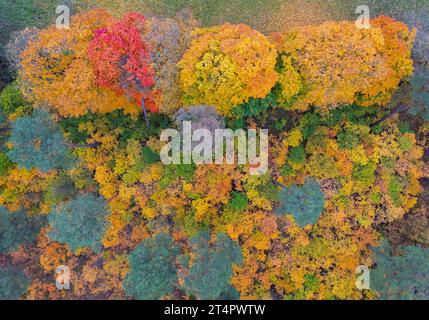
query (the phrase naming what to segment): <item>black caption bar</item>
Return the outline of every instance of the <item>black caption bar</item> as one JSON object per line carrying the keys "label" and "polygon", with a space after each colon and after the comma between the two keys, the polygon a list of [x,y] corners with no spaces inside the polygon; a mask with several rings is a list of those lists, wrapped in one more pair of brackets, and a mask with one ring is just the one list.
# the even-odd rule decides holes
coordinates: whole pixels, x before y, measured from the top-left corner
{"label": "black caption bar", "polygon": [[236,320],[245,319],[285,319],[292,318],[297,315],[303,317],[316,315],[317,317],[324,316],[335,317],[341,315],[343,320],[346,315],[359,314],[366,315],[369,311],[373,316],[379,312],[384,314],[387,309],[391,312],[405,308],[418,312],[418,308],[428,308],[429,302],[397,301],[101,301],[77,300],[71,301],[0,301],[0,310],[13,312],[15,318],[21,313],[33,316],[40,314],[44,318],[51,317],[57,320],[73,317],[79,320],[83,318],[94,317],[101,320],[105,317],[121,320],[135,319],[139,320],[198,319],[232,319]]}

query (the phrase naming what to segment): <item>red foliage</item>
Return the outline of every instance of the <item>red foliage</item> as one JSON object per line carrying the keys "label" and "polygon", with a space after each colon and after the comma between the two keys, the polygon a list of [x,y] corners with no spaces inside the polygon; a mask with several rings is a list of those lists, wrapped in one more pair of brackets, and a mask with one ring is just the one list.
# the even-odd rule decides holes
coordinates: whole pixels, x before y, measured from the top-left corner
{"label": "red foliage", "polygon": [[128,95],[138,103],[144,100],[145,106],[149,111],[154,112],[158,111],[153,99],[154,71],[150,64],[150,59],[147,47],[140,34],[140,29],[144,27],[145,19],[142,15],[136,13],[132,13],[127,15],[121,20],[105,28],[100,29],[94,32],[94,37],[90,43],[88,49],[89,58],[93,66],[97,85],[111,89],[121,95]]}

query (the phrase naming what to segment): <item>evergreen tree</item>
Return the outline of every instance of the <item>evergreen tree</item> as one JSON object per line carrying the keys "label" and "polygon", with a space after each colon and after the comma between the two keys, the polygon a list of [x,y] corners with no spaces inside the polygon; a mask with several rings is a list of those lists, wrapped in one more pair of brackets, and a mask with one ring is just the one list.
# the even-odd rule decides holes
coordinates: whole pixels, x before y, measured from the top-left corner
{"label": "evergreen tree", "polygon": [[324,207],[325,199],[319,183],[312,179],[307,179],[303,186],[299,186],[295,185],[281,190],[279,196],[280,202],[280,206],[277,210],[277,214],[290,214],[294,216],[296,223],[303,227],[308,224],[314,224],[319,217]]}
{"label": "evergreen tree", "polygon": [[53,169],[67,169],[72,165],[73,159],[62,133],[57,126],[51,119],[47,111],[40,109],[35,109],[32,116],[18,118],[12,125],[10,141],[14,146],[8,153],[9,158],[20,166],[29,169],[36,168],[44,172],[47,172]]}
{"label": "evergreen tree", "polygon": [[16,250],[21,244],[28,244],[35,240],[39,232],[41,227],[45,224],[46,220],[43,216],[28,216],[24,211],[10,212],[5,207],[0,207],[0,253],[8,253]]}
{"label": "evergreen tree", "polygon": [[371,273],[371,287],[379,294],[381,299],[394,300],[425,300],[429,299],[429,249],[415,246],[407,246],[402,249],[401,256],[391,256],[391,248],[388,241],[384,240],[379,247],[373,249],[376,267]]}
{"label": "evergreen tree", "polygon": [[202,299],[213,300],[228,296],[229,297],[237,296],[237,293],[231,294],[235,291],[231,288],[230,279],[233,273],[232,264],[240,264],[242,260],[242,255],[240,247],[225,234],[221,233],[217,234],[216,240],[211,242],[210,235],[206,230],[195,236],[190,240],[192,256],[191,260],[184,257],[181,258],[183,266],[190,268],[184,280],[184,289],[190,295]]}
{"label": "evergreen tree", "polygon": [[52,240],[68,244],[70,248],[74,251],[80,248],[88,247],[98,252],[101,248],[100,242],[105,230],[107,223],[105,219],[108,214],[106,207],[106,202],[103,198],[90,194],[78,195],[75,199],[61,205],[59,205],[49,214],[48,219],[52,229],[48,235]]}
{"label": "evergreen tree", "polygon": [[0,267],[0,300],[15,300],[19,299],[21,295],[25,293],[31,281],[20,268],[13,266],[8,266],[4,267]]}
{"label": "evergreen tree", "polygon": [[164,234],[160,234],[152,239],[145,239],[131,254],[129,259],[131,270],[126,277],[123,284],[126,294],[136,299],[147,300],[152,300],[159,299],[173,291],[177,281],[177,277],[175,265],[175,260],[179,250],[174,244],[171,236]]}

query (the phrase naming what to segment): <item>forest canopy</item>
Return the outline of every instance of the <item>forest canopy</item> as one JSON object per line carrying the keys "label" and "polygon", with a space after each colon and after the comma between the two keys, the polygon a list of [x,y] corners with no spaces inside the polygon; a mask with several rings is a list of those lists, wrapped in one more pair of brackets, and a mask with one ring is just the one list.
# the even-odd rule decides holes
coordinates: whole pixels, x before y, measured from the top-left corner
{"label": "forest canopy", "polygon": [[[50,15],[44,13],[52,1],[30,12],[22,0],[10,6],[11,15],[22,9],[41,23],[24,20],[15,26],[0,14],[0,25],[8,25],[9,39],[0,39],[2,64],[7,65],[0,92],[0,299],[140,299],[144,300],[205,299],[297,299],[427,299],[428,251],[429,241],[428,184],[429,18],[428,11],[410,5],[399,13],[387,10],[374,10],[385,14],[370,17],[371,28],[359,29],[353,19],[344,15],[308,18],[308,23],[284,24],[286,1],[275,0],[269,8],[274,25],[256,14],[254,23],[239,15],[256,9],[240,0],[232,1],[239,8],[224,21],[219,16],[227,1],[213,0],[211,17],[202,13],[203,1],[193,1],[189,8],[166,1],[123,1],[85,0],[72,7],[69,28],[58,28]],[[168,128],[183,134],[185,121],[192,121],[193,133],[206,128],[212,134],[218,129],[268,129],[268,170],[265,174],[251,175],[252,163],[205,164],[187,163],[164,165],[160,156],[162,148],[161,133]],[[66,266],[73,276],[69,290],[57,290],[55,279],[58,266]],[[369,270],[372,282],[364,290],[356,285],[356,270],[363,266]]]}

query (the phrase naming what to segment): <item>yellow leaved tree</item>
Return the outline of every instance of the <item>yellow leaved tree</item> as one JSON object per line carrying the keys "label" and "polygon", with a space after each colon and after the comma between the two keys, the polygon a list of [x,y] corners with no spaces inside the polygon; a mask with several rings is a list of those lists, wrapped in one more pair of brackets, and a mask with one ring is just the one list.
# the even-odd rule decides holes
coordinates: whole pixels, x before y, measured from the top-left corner
{"label": "yellow leaved tree", "polygon": [[196,105],[202,103],[215,106],[222,115],[229,115],[232,107],[247,102],[251,98],[264,98],[270,91],[277,81],[278,77],[275,68],[277,55],[275,47],[265,36],[245,25],[238,25],[224,24],[224,25],[195,30],[195,37],[179,64],[181,70],[180,83],[184,93],[184,100],[186,105]]}

